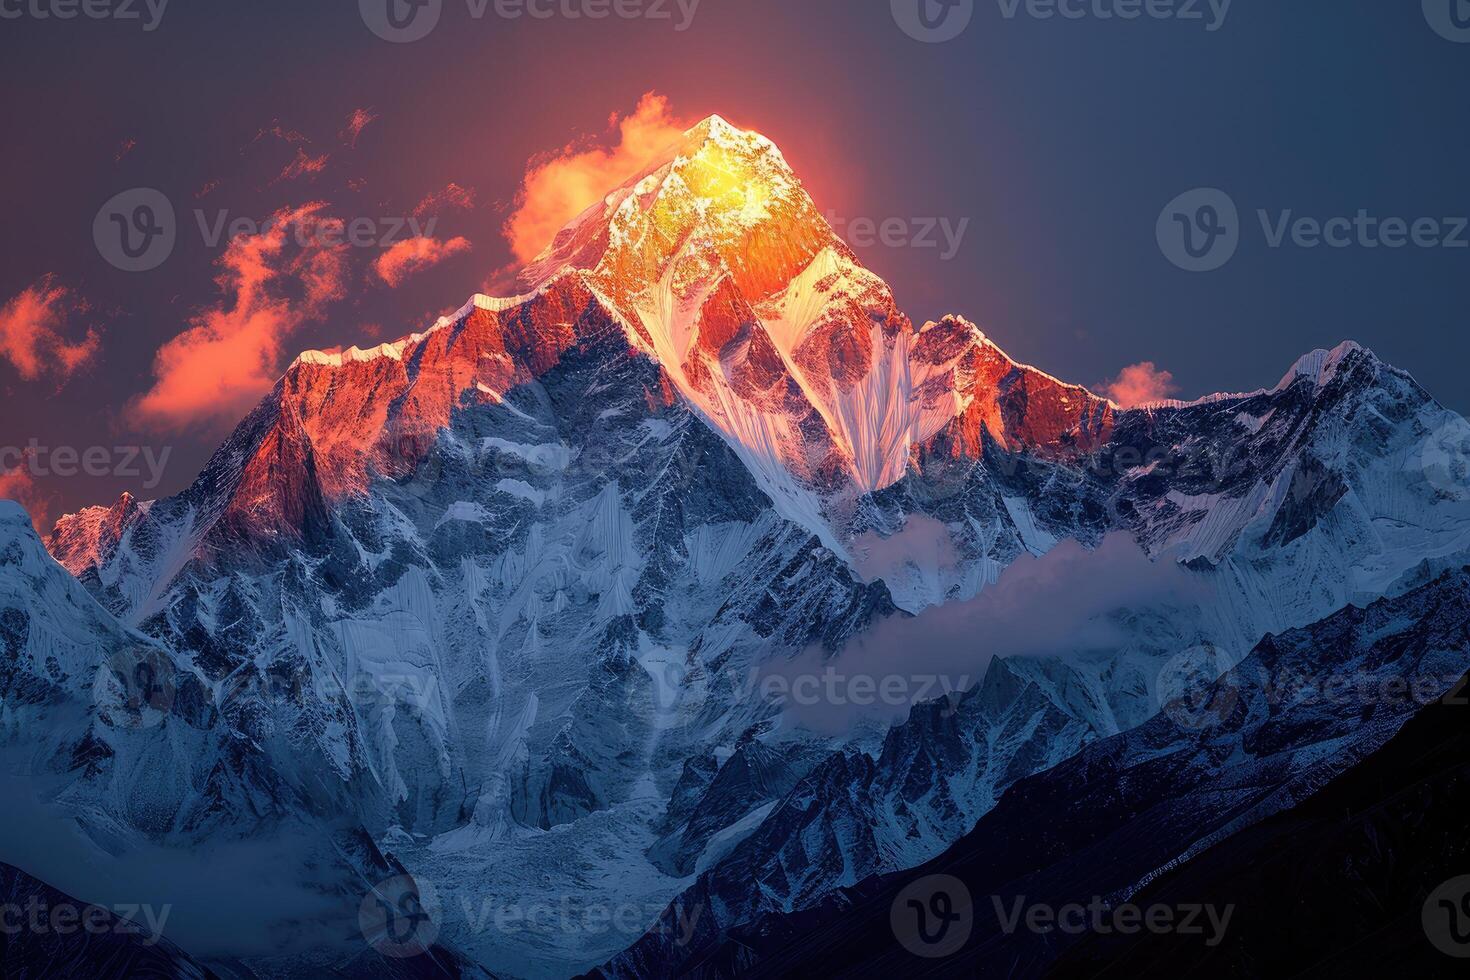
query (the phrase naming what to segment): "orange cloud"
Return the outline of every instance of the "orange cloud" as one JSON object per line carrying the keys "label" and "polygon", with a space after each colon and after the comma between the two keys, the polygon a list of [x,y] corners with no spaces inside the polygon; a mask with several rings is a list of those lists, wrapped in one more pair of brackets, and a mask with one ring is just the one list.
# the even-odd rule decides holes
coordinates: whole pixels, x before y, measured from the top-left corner
{"label": "orange cloud", "polygon": [[175,429],[209,423],[230,424],[246,414],[272,386],[280,373],[284,340],[306,322],[321,318],[327,306],[345,295],[347,262],[344,245],[323,245],[324,205],[319,203],[278,212],[259,234],[234,238],[218,263],[223,269],[216,281],[227,297],[218,305],[202,311],[191,320],[191,328],[164,344],[155,356],[153,387],[133,403],[133,413],[139,421]]}
{"label": "orange cloud", "polygon": [[1149,361],[1125,367],[1116,379],[1108,383],[1104,390],[1105,394],[1120,406],[1130,408],[1144,404],[1168,399],[1178,391],[1171,372],[1158,369],[1154,362]]}
{"label": "orange cloud", "polygon": [[71,315],[88,312],[88,305],[68,289],[56,284],[54,277],[46,276],[0,308],[0,357],[10,362],[24,380],[33,381],[47,375],[64,381],[93,359],[99,349],[100,339],[95,329],[88,328],[84,339],[69,342],[59,331]]}
{"label": "orange cloud", "polygon": [[[23,455],[18,462],[10,459],[0,459],[0,498],[17,502],[28,511],[37,530],[43,533],[50,529],[54,502],[52,497],[40,490],[28,468],[29,458]],[[13,461],[13,466],[6,468]]]}
{"label": "orange cloud", "polygon": [[467,251],[471,248],[471,242],[462,236],[445,241],[421,236],[393,243],[375,262],[375,270],[380,278],[390,287],[396,287],[410,276],[433,266],[457,254]]}
{"label": "orange cloud", "polygon": [[421,218],[427,215],[437,216],[440,212],[455,208],[471,211],[474,207],[474,192],[454,183],[450,183],[442,190],[427,195],[413,210],[413,216]]}
{"label": "orange cloud", "polygon": [[618,130],[618,144],[610,149],[597,148],[583,150],[573,143],[558,153],[532,160],[517,200],[517,208],[503,228],[517,259],[530,262],[549,244],[561,228],[629,178],[640,172],[657,154],[679,138],[692,123],[680,122],[672,113],[667,98],[650,92],[643,97],[632,115],[620,119],[614,113],[608,124]]}

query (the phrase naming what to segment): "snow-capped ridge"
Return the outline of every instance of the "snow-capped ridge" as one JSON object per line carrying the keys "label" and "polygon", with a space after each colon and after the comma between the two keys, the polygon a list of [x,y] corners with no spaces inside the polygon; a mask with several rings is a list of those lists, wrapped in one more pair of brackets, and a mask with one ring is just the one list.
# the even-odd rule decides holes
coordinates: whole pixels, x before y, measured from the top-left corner
{"label": "snow-capped ridge", "polygon": [[1183,409],[1229,401],[1235,401],[1276,394],[1286,390],[1302,378],[1311,379],[1319,390],[1329,384],[1341,366],[1353,354],[1362,353],[1378,366],[1384,364],[1372,350],[1352,340],[1346,340],[1330,350],[1318,348],[1300,357],[1273,388],[1261,388],[1248,392],[1224,392],[1208,394],[1192,400],[1165,399],[1144,402],[1134,406],[1131,410]]}
{"label": "snow-capped ridge", "polygon": [[381,358],[402,360],[406,352],[438,332],[458,323],[475,310],[498,313],[514,309],[543,295],[552,287],[559,276],[553,276],[532,291],[511,297],[495,297],[477,293],[455,312],[440,317],[425,331],[413,333],[398,340],[384,343],[372,348],[364,349],[354,345],[344,351],[307,350],[300,353],[292,363],[337,367],[353,363],[366,363]]}

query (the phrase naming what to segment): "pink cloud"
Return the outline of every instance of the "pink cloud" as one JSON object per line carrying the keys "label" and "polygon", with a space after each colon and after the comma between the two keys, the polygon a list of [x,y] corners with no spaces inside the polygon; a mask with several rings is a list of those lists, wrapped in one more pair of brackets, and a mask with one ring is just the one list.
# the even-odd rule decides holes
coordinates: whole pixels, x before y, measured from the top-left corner
{"label": "pink cloud", "polygon": [[578,149],[576,144],[531,162],[517,200],[517,208],[503,228],[517,259],[529,262],[547,246],[562,227],[623,182],[636,174],[653,158],[681,136],[689,125],[674,118],[667,98],[651,92],[643,96],[633,114],[620,120],[615,113],[608,123],[618,130],[618,143],[611,148]]}
{"label": "pink cloud", "polygon": [[472,210],[475,205],[474,192],[454,183],[450,183],[442,190],[427,195],[412,211],[413,216],[421,218],[427,215],[436,216],[444,211],[453,209]]}
{"label": "pink cloud", "polygon": [[297,131],[285,129],[279,120],[274,120],[270,128],[261,128],[252,140],[251,144],[257,143],[269,136],[281,141],[292,144],[311,142],[306,136]]}
{"label": "pink cloud", "polygon": [[1124,408],[1132,408],[1143,404],[1165,400],[1179,391],[1171,372],[1157,368],[1154,362],[1147,361],[1124,368],[1117,378],[1108,383],[1104,389],[1105,395]]}
{"label": "pink cloud", "polygon": [[65,381],[93,359],[98,352],[100,339],[96,329],[88,328],[83,339],[72,341],[62,336],[61,329],[72,316],[89,312],[87,303],[48,275],[0,307],[0,358],[8,360],[24,380],[33,381],[47,376]]}
{"label": "pink cloud", "polygon": [[272,182],[273,185],[285,181],[297,179],[307,175],[315,176],[324,170],[330,155],[324,154],[319,157],[311,157],[298,147],[295,157]]}
{"label": "pink cloud", "polygon": [[457,254],[467,251],[471,248],[471,242],[463,236],[444,241],[429,237],[420,236],[395,243],[379,256],[374,267],[379,277],[389,286],[395,288],[412,275],[431,267]]}
{"label": "pink cloud", "polygon": [[344,129],[339,135],[339,139],[344,143],[355,148],[361,133],[373,122],[380,117],[369,109],[357,108],[349,117]]}
{"label": "pink cloud", "polygon": [[285,339],[307,322],[321,318],[327,306],[345,296],[347,264],[345,246],[323,244],[322,225],[332,220],[321,213],[325,205],[318,203],[278,212],[259,234],[234,238],[217,264],[223,268],[216,281],[225,296],[219,304],[201,311],[192,319],[190,328],[163,345],[155,356],[153,387],[131,405],[136,421],[176,429],[204,424],[230,424],[244,415],[270,389],[281,372]]}
{"label": "pink cloud", "polygon": [[39,532],[44,533],[50,528],[55,501],[51,496],[40,489],[29,470],[29,459],[23,455],[19,461],[7,458],[0,460],[0,499],[16,501],[30,513],[34,526]]}

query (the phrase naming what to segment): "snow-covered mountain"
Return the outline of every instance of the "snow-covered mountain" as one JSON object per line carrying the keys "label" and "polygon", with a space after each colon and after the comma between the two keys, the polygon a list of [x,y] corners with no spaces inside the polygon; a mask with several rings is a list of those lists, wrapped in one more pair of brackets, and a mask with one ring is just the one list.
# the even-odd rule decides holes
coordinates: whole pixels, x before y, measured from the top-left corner
{"label": "snow-covered mountain", "polygon": [[[915,326],[826,223],[773,143],[712,117],[568,226],[522,274],[517,297],[476,297],[425,331],[369,350],[302,354],[184,493],[154,502],[122,501],[61,519],[46,543],[81,585],[96,629],[62,644],[83,671],[133,645],[182,696],[146,745],[52,766],[123,839],[173,846],[336,822],[315,840],[357,840],[311,882],[344,900],[401,867],[439,892],[439,941],[498,974],[551,977],[606,961],[638,938],[674,898],[691,887],[733,894],[710,913],[728,927],[764,910],[801,908],[868,875],[922,863],[966,833],[1010,784],[1147,720],[1160,706],[1160,673],[1180,650],[1212,644],[1230,666],[1262,637],[1428,581],[1470,554],[1470,495],[1459,450],[1470,430],[1401,372],[1354,344],[1305,356],[1274,389],[1129,411],[1010,359],[962,317]],[[891,729],[872,721],[837,735],[801,727],[751,681],[804,655],[839,664],[854,641],[973,602],[1021,558],[1044,560],[1064,540],[1097,548],[1111,533],[1190,581],[1195,599],[1101,609],[1110,640],[974,665],[980,685]],[[490,909],[563,904],[628,911],[603,928],[502,927]],[[54,746],[84,745],[108,707],[104,702],[39,728]],[[17,605],[33,585],[7,566]],[[28,746],[36,726],[15,726],[6,741]]]}
{"label": "snow-covered mountain", "polygon": [[[934,976],[1042,976],[1078,936],[1064,929],[1007,928],[1007,909],[1103,902],[1109,910],[1133,901],[1155,881],[1259,822],[1301,804],[1389,743],[1405,724],[1424,712],[1462,712],[1470,646],[1470,568],[1463,568],[1398,597],[1343,610],[1309,627],[1266,638],[1242,663],[1132,730],[1104,739],[1046,771],[1017,782],[969,834],[933,862],[907,872],[864,880],[798,912],[768,912],[723,933],[705,918],[694,936],[648,937],[601,971],[608,976],[683,976],[697,963],[700,976],[789,976],[810,973],[849,977],[886,977],[921,964]],[[894,901],[912,884],[942,873],[965,883],[969,901],[957,897],[953,909],[965,913],[964,941],[944,958],[922,961],[889,930]],[[1392,823],[1383,812],[1385,798],[1425,824],[1431,824],[1427,779],[1396,794],[1372,785],[1359,797],[1367,814],[1411,838],[1421,829]],[[1285,931],[1300,926],[1295,916],[1338,924],[1343,909],[1299,909],[1274,895],[1271,906],[1241,912]],[[1357,878],[1397,845],[1370,837],[1326,874]],[[1415,928],[1430,881],[1405,882],[1420,895],[1405,902]],[[1257,885],[1255,863],[1226,864],[1229,873]],[[1424,962],[1440,955],[1422,944],[1398,953]],[[1240,891],[1215,891],[1220,907],[1241,901]],[[1120,943],[1117,930],[1100,942],[1137,947],[1162,937]],[[691,892],[680,901],[720,903],[720,897]],[[1444,874],[1460,870],[1453,852],[1442,855]],[[1324,822],[1334,830],[1348,822],[1339,808]],[[1272,861],[1292,860],[1291,851],[1266,851]],[[1175,935],[1167,941],[1183,947],[1192,940]]]}

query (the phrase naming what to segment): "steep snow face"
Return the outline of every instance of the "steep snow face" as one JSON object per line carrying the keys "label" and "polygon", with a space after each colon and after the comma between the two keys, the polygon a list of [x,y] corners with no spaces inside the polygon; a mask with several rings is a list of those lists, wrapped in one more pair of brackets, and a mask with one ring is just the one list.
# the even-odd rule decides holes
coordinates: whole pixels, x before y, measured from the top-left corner
{"label": "steep snow face", "polygon": [[[713,117],[689,132],[670,153],[576,220],[523,275],[529,289],[572,267],[589,273],[598,291],[623,318],[634,342],[658,361],[682,395],[729,440],[775,492],[776,504],[820,532],[840,499],[878,490],[902,479],[913,451],[967,410],[972,451],[983,428],[1009,446],[1052,446],[1077,428],[1105,432],[1111,407],[1093,395],[1010,362],[969,325],[959,321],[916,329],[896,307],[890,288],[862,265],[826,223],[773,143]],[[1019,412],[1001,409],[1007,387],[1023,392]]]}
{"label": "steep snow face", "polygon": [[[372,956],[363,941],[353,941],[362,875],[375,882],[398,872],[362,829],[377,794],[360,769],[334,769],[302,725],[286,730],[230,686],[208,678],[178,636],[159,638],[123,626],[47,554],[20,507],[0,500],[0,777],[7,806],[0,810],[0,864],[23,866],[42,879],[65,884],[82,902],[172,905],[230,868],[231,894],[241,898],[211,909],[179,908],[168,934],[187,948],[197,941],[217,950],[221,926],[257,957],[262,948],[307,975]],[[325,692],[310,708],[327,725],[346,702]],[[82,961],[83,943],[53,951],[58,962]],[[179,975],[194,975],[180,959]]]}
{"label": "steep snow face", "polygon": [[[965,838],[922,869],[884,879],[834,871],[848,889],[819,901],[791,890],[789,870],[827,856],[828,828],[801,822],[816,803],[847,811],[840,829],[856,838],[873,832],[853,803],[871,792],[873,765],[844,758],[813,771],[780,805],[789,832],[779,845],[789,864],[725,879],[706,874],[682,901],[685,907],[719,910],[701,920],[694,937],[651,934],[607,965],[598,975],[612,977],[678,975],[697,963],[706,971],[730,964],[760,975],[801,975],[815,968],[839,974],[890,975],[914,959],[894,941],[887,919],[896,894],[920,875],[957,874],[979,895],[995,895],[1007,908],[1018,897],[1056,907],[1102,895],[1125,901],[1150,882],[1237,832],[1301,802],[1386,744],[1425,704],[1459,702],[1462,676],[1469,667],[1470,569],[1460,569],[1402,596],[1340,611],[1304,629],[1267,638],[1240,664],[1221,675],[1199,674],[1146,723],[1108,736],[1016,783]],[[1010,974],[1022,963],[1028,975],[1041,975],[1068,942],[1023,928],[1006,934],[994,917],[976,916],[975,935],[949,963],[954,975]],[[1018,673],[1011,664],[963,722],[952,726],[956,735],[974,726],[993,740],[995,709],[1043,688],[1033,664]],[[757,909],[741,928],[729,928],[732,909]],[[934,745],[954,746],[953,733]]]}

